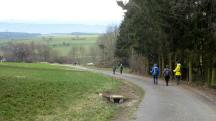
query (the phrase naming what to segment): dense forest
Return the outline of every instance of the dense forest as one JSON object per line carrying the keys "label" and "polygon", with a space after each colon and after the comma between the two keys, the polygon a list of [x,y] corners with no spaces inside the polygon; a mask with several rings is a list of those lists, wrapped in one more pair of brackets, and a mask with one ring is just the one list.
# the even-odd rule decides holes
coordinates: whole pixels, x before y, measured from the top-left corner
{"label": "dense forest", "polygon": [[119,33],[117,41],[115,54],[124,64],[129,66],[134,71],[144,74],[149,74],[149,70],[154,63],[157,63],[162,70],[167,64],[173,69],[177,63],[181,63],[183,74],[182,79],[192,83],[197,83],[214,87],[216,86],[216,30],[216,0],[130,0],[126,5],[118,1],[118,3],[125,11],[125,18],[119,28]]}

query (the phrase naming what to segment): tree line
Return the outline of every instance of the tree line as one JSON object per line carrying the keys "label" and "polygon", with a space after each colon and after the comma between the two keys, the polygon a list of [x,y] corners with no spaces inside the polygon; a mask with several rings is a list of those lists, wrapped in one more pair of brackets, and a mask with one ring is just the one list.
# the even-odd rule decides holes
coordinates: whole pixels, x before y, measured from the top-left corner
{"label": "tree line", "polygon": [[74,62],[74,58],[67,56],[61,56],[61,55],[58,51],[51,48],[48,45],[36,43],[35,42],[25,43],[19,43],[9,42],[0,46],[1,58],[0,56],[1,61],[14,62],[26,62],[30,63],[35,62],[41,62],[60,63],[72,63]]}
{"label": "tree line", "polygon": [[115,52],[115,56],[121,59],[124,64],[129,66],[134,71],[144,74],[148,74],[151,67],[154,63],[158,63],[161,69],[168,65],[173,69],[177,62],[182,63],[183,79],[191,82],[195,82],[208,85],[209,86],[216,86],[216,34],[215,30],[216,26],[216,0],[131,0],[125,5],[120,2],[117,3],[125,10],[125,17],[119,28],[119,35],[117,39]]}
{"label": "tree line", "polygon": [[[3,43],[1,43],[0,48],[0,59],[1,61],[14,62],[27,62],[31,63],[36,62],[44,62],[55,63],[80,64],[84,64],[92,62],[95,62],[97,58],[97,51],[99,50],[96,50],[95,46],[90,46],[88,47],[80,45],[78,46],[72,46],[72,43],[66,42],[65,41],[61,42],[59,38],[58,42],[55,41],[52,36],[48,36],[50,37],[42,37],[36,40],[33,38],[26,41],[25,42],[21,41],[13,42],[15,41],[10,41]],[[67,53],[65,53],[63,49],[65,49]],[[40,41],[42,42],[37,42]]]}

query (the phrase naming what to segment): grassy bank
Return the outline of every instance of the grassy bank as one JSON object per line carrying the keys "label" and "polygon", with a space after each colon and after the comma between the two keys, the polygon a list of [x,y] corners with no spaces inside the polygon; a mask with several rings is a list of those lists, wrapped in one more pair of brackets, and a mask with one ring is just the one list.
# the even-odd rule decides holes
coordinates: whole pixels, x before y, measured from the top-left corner
{"label": "grassy bank", "polygon": [[109,104],[105,102],[99,97],[97,93],[118,88],[121,84],[120,82],[112,78],[101,76],[101,75],[88,72],[76,71],[63,69],[62,67],[47,65],[49,64],[34,64],[0,63],[0,121],[64,121],[68,120],[73,121],[107,121],[111,119],[113,114],[116,110],[116,106]]}

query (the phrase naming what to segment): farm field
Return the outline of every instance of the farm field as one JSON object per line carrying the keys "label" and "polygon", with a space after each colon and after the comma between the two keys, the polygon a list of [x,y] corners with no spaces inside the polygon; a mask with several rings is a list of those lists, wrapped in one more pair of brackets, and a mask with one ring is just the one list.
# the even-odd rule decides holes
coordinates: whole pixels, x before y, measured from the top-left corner
{"label": "farm field", "polygon": [[65,120],[76,121],[109,121],[117,111],[117,107],[114,105],[102,100],[102,98],[98,96],[99,92],[114,90],[121,86],[121,82],[113,78],[107,77],[97,74],[89,72],[75,70],[64,67],[57,66],[46,64],[7,63],[1,63],[0,68],[0,121],[61,121]]}
{"label": "farm field", "polygon": [[[0,42],[0,46],[2,46],[9,42],[22,43],[29,43],[33,42],[47,45],[55,50],[56,50],[63,56],[67,56],[69,52],[70,52],[72,48],[82,49],[86,52],[89,52],[92,47],[96,46],[97,39],[99,35],[43,35],[41,36],[40,36],[29,39],[11,40],[1,40]],[[84,53],[87,54],[88,56],[88,53]]]}
{"label": "farm field", "polygon": [[80,36],[74,35],[57,35],[55,36],[47,36],[41,37],[40,41],[38,42],[41,43],[46,44],[50,47],[58,51],[61,55],[66,56],[67,56],[72,49],[76,49],[76,51],[79,50],[78,52],[83,51],[84,54],[89,55],[90,50],[91,48],[96,46],[96,42],[97,42],[98,35],[78,35]]}

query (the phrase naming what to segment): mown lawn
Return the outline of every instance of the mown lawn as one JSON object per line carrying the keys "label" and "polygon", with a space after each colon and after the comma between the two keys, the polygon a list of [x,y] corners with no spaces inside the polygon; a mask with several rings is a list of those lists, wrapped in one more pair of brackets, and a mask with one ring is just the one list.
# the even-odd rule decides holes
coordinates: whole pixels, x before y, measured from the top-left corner
{"label": "mown lawn", "polygon": [[0,121],[106,121],[110,120],[117,109],[115,106],[104,101],[98,96],[98,92],[106,91],[115,89],[121,85],[121,82],[112,78],[106,77],[95,73],[79,71],[64,69],[61,67],[45,64],[6,63],[1,63],[0,66]]}

